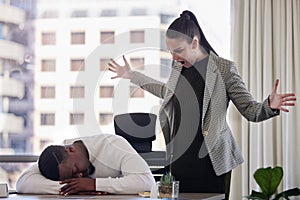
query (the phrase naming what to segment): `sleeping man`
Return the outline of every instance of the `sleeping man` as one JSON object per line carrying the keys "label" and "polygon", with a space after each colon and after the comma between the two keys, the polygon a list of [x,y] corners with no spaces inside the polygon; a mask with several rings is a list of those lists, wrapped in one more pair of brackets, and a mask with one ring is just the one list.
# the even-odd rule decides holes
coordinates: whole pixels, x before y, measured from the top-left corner
{"label": "sleeping man", "polygon": [[152,186],[155,182],[152,174],[147,164],[143,159],[130,145],[125,139],[117,135],[105,134],[95,136],[85,137],[74,139],[64,141],[64,145],[51,145],[44,149],[39,158],[38,162],[34,164],[22,173],[17,182],[16,189],[18,193],[53,194],[69,195],[70,194],[104,194],[108,193],[121,194],[136,194],[142,191],[150,191]]}

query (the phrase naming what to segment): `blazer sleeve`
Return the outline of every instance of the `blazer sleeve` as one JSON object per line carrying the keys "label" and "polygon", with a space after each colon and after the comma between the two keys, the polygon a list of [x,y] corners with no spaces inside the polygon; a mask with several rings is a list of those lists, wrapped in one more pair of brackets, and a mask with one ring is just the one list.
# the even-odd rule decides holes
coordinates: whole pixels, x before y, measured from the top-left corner
{"label": "blazer sleeve", "polygon": [[131,80],[132,83],[151,93],[156,96],[163,99],[166,92],[166,87],[164,83],[151,78],[141,73],[135,71],[134,73],[133,71],[133,76]]}
{"label": "blazer sleeve", "polygon": [[224,82],[226,86],[227,95],[228,95],[230,99],[234,104],[241,114],[249,121],[255,122],[259,122],[268,119],[277,115],[279,115],[279,111],[270,108],[269,101],[267,97],[263,102],[259,102],[254,99],[252,95],[247,89],[245,84],[242,79],[238,73],[235,63],[231,62],[232,61],[227,61],[223,67],[224,72],[223,75]]}

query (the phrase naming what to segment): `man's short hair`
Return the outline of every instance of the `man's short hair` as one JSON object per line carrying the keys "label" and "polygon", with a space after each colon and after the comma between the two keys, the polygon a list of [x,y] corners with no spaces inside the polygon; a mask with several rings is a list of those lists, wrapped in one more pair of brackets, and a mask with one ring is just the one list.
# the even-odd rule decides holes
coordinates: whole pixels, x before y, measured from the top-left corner
{"label": "man's short hair", "polygon": [[67,157],[67,153],[64,146],[56,145],[51,145],[44,149],[44,150],[41,154],[38,161],[38,166],[41,173],[45,177],[54,181],[59,181],[60,179],[59,169],[58,165]]}

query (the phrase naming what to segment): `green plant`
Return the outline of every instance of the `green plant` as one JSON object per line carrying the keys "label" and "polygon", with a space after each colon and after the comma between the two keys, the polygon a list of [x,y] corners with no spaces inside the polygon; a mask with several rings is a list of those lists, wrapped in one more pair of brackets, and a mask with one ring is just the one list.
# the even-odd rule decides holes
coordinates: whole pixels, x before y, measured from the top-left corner
{"label": "green plant", "polygon": [[172,182],[175,181],[175,177],[170,173],[172,172],[169,172],[165,174],[160,178],[160,181],[161,185],[172,185]]}
{"label": "green plant", "polygon": [[161,198],[172,198],[173,190],[173,182],[175,181],[175,177],[170,173],[172,172],[165,173],[160,179],[158,190],[160,199]]}
{"label": "green plant", "polygon": [[[252,190],[251,195],[245,197],[249,199],[269,200],[275,193],[282,179],[283,175],[283,168],[278,166],[273,168],[269,167],[265,168],[260,168],[256,170],[253,176],[255,180],[261,189],[261,192],[259,192]],[[280,198],[289,199],[288,197],[291,196],[296,196],[300,195],[300,189],[298,188],[294,188],[282,192],[276,195],[273,199],[274,200],[279,200]]]}

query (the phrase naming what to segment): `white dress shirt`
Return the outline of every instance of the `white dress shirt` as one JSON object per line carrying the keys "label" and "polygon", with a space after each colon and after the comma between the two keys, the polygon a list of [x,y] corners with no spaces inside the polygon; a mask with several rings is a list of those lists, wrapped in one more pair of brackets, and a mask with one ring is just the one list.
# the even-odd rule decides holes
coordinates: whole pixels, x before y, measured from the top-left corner
{"label": "white dress shirt", "polygon": [[[150,191],[155,182],[152,174],[146,162],[130,145],[125,139],[119,136],[110,134],[101,134],[95,136],[85,137],[73,139],[65,140],[63,144],[72,144],[74,141],[79,140],[83,141],[88,150],[90,158],[90,162],[95,166],[95,172],[90,176],[96,179],[96,191],[105,191],[109,193],[120,194],[136,194],[142,191]],[[16,185],[16,189],[18,193],[52,194],[59,194],[59,189],[63,186],[57,181],[53,181],[46,178],[40,173],[37,162],[23,172],[19,178]]]}

